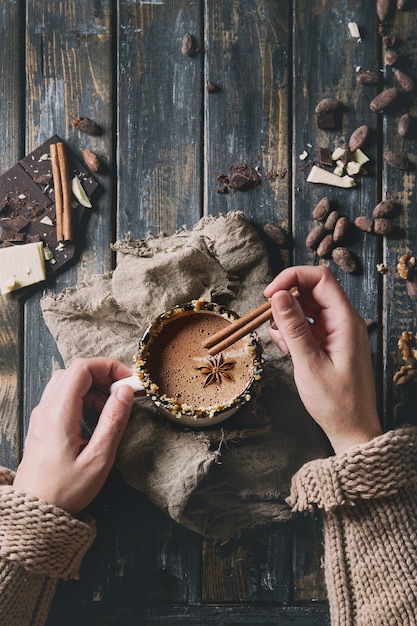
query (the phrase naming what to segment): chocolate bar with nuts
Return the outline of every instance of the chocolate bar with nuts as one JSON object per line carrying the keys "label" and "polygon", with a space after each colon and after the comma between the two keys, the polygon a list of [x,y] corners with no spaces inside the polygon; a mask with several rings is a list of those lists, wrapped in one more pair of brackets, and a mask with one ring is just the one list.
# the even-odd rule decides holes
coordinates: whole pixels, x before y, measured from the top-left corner
{"label": "chocolate bar with nuts", "polygon": [[[85,220],[90,209],[86,208],[73,196],[71,208],[74,236],[72,241],[67,241],[63,244],[57,241],[55,214],[55,202],[50,154],[50,145],[62,140],[54,135],[17,163],[0,177],[0,248],[39,242],[43,243],[45,257],[46,277],[56,274],[73,261],[80,249]],[[80,160],[67,148],[69,179],[78,178],[89,200],[99,192],[99,184]]]}

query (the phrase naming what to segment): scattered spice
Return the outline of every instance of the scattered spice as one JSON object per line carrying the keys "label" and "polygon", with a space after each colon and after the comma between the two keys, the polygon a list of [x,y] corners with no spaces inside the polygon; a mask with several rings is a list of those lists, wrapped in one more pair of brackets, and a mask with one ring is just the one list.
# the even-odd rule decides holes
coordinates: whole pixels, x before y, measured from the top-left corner
{"label": "scattered spice", "polygon": [[221,384],[223,380],[234,382],[233,375],[229,372],[234,366],[236,362],[232,360],[225,360],[222,352],[214,356],[209,356],[206,360],[206,364],[197,368],[206,376],[204,387],[205,387],[213,383],[217,384]]}

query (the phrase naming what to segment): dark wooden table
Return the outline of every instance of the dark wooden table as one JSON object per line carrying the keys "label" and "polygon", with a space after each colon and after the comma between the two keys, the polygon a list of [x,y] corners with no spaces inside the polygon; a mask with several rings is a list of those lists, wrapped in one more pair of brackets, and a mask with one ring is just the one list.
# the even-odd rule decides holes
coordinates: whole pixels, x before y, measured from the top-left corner
{"label": "dark wooden table", "polygon": [[[381,158],[385,149],[408,153],[412,167],[417,163],[415,133],[403,140],[396,132],[399,115],[408,111],[417,116],[415,95],[402,93],[398,105],[388,114],[372,113],[368,104],[381,88],[394,85],[392,69],[383,64],[384,45],[379,31],[374,2],[327,0],[179,0],[155,1],[111,0],[0,0],[0,171],[4,171],[56,132],[78,155],[85,144],[104,157],[109,167],[99,178],[104,191],[90,216],[81,259],[47,286],[57,293],[94,273],[108,272],[116,262],[108,244],[130,232],[138,239],[151,232],[171,234],[184,224],[191,226],[203,215],[241,209],[260,232],[267,221],[286,226],[294,240],[285,262],[299,264],[329,263],[362,316],[376,321],[370,335],[381,416],[389,428],[394,404],[408,397],[393,386],[392,377],[401,362],[396,343],[403,330],[416,330],[416,308],[395,268],[400,254],[417,252],[416,181],[414,167],[406,172],[387,167]],[[48,625],[83,624],[328,624],[328,616],[322,568],[322,537],[319,519],[310,517],[245,532],[222,547],[175,524],[140,494],[129,488],[115,471],[91,508],[98,522],[98,538],[84,562],[80,581],[60,583]],[[52,371],[63,364],[40,313],[41,288],[29,297],[15,295],[0,297],[0,385],[1,464],[16,468],[29,418]],[[358,275],[350,276],[305,248],[305,238],[313,223],[311,209],[326,194],[351,222],[359,215],[370,215],[378,201],[388,196],[400,204],[396,222],[402,229],[400,237],[390,239],[359,233],[350,247],[362,264]],[[368,173],[353,190],[308,184],[305,179],[319,147],[345,146],[352,130],[367,123],[373,132],[365,151],[370,158]],[[404,71],[417,74],[417,9],[393,11],[386,31],[396,35]],[[262,172],[262,186],[244,193],[219,194],[216,174],[244,162]],[[318,129],[313,120],[316,102],[329,95],[343,102],[342,126],[337,130]],[[91,117],[105,129],[100,138],[85,137],[71,127],[71,120],[78,115]],[[381,84],[363,87],[356,83],[358,69],[381,71]],[[193,56],[182,55],[181,42],[185,32],[194,35],[199,51]],[[348,22],[357,22],[362,40],[351,38]],[[220,88],[212,94],[205,87],[209,80]],[[382,276],[375,267],[383,261],[388,271]]]}

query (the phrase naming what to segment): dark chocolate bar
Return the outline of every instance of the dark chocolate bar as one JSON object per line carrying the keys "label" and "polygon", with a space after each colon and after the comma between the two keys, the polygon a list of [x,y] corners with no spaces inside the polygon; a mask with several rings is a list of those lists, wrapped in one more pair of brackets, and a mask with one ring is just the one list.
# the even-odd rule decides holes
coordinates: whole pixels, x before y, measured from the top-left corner
{"label": "dark chocolate bar", "polygon": [[[42,241],[47,251],[45,264],[47,277],[56,273],[73,261],[80,248],[83,239],[82,233],[86,217],[91,209],[85,208],[72,196],[72,211],[71,215],[74,235],[72,241],[67,241],[63,244],[57,243],[55,221],[55,207],[52,170],[50,155],[50,144],[63,141],[55,134],[20,161],[0,177],[0,248],[9,246]],[[98,183],[85,166],[66,146],[66,150],[70,179],[77,175],[90,201],[99,191]],[[53,225],[42,223],[45,218],[51,221]]]}

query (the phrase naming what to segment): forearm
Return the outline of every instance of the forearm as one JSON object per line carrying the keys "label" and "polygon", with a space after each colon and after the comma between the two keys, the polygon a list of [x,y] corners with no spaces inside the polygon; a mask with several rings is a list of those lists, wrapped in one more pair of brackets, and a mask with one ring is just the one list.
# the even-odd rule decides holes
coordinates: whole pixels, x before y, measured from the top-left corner
{"label": "forearm", "polygon": [[333,626],[368,626],[392,623],[404,626],[414,624],[417,611],[417,547],[416,543],[417,509],[416,469],[417,465],[417,428],[405,428],[387,433],[366,444],[352,448],[343,454],[306,464],[294,478],[290,502],[295,510],[307,510],[314,506],[322,510],[325,536],[325,572]]}

